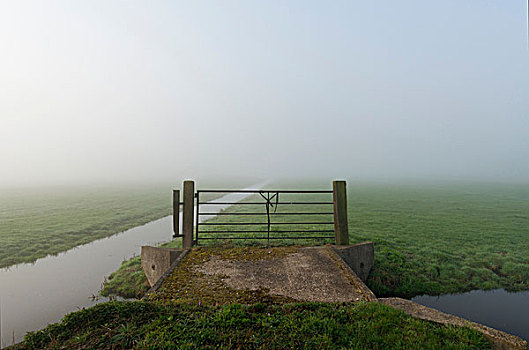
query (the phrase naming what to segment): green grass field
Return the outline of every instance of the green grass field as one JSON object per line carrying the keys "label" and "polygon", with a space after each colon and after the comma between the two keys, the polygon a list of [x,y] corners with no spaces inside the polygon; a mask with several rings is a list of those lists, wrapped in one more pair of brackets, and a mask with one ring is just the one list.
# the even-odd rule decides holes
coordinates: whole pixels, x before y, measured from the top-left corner
{"label": "green grass field", "polygon": [[[172,186],[167,184],[161,185],[68,187],[25,189],[0,189],[0,268],[20,263],[29,263],[51,254],[56,254],[70,249],[76,246],[109,236],[163,217],[172,214]],[[234,183],[226,181],[218,181],[214,184],[230,187]],[[218,197],[218,195],[210,195],[206,200]],[[206,187],[212,183],[205,182]]]}
{"label": "green grass field", "polygon": [[312,303],[277,305],[258,304],[246,306],[237,304],[217,307],[202,305],[137,302],[113,302],[105,303],[67,315],[60,323],[53,324],[40,331],[28,333],[25,340],[14,349],[54,349],[58,348],[81,349],[128,349],[132,348],[147,349],[350,349],[490,349],[490,345],[480,333],[465,328],[442,326],[410,317],[400,311],[378,303],[338,304],[322,304]]}
{"label": "green grass field", "polygon": [[[377,296],[395,296],[410,297],[423,294],[438,295],[480,289],[504,288],[511,291],[529,289],[529,197],[529,185],[455,184],[403,185],[363,183],[358,184],[348,183],[348,204],[349,226],[351,243],[366,241],[375,241],[375,264],[367,283]],[[113,274],[103,290],[103,294],[141,295],[147,288],[146,281],[141,272],[139,258],[134,258]],[[322,241],[272,241],[273,244],[318,244]],[[312,225],[276,226],[281,229],[316,229]],[[267,241],[240,241],[232,240],[231,244],[263,244]],[[216,217],[209,222],[229,222],[236,217]],[[291,217],[276,216],[274,222],[285,222],[297,220]],[[276,212],[287,212],[295,209],[280,205]],[[249,210],[247,207],[236,206],[227,211]],[[165,246],[177,247],[180,243],[177,239]],[[208,230],[227,229],[220,226],[207,226]],[[239,230],[255,228],[255,226],[236,226]],[[322,221],[328,221],[328,215],[315,218]],[[202,244],[217,244],[222,242],[202,241]],[[254,221],[265,222],[265,217],[258,217]],[[311,199],[320,200],[322,195],[314,195]],[[295,210],[310,209],[297,206]],[[311,209],[326,210],[322,207]],[[288,196],[280,199],[288,201]]]}
{"label": "green grass field", "polygon": [[375,242],[375,264],[367,285],[379,296],[397,295],[407,297],[423,294],[436,295],[461,292],[477,289],[487,289],[504,288],[511,291],[529,290],[529,186],[516,185],[439,185],[426,187],[408,186],[353,186],[349,192],[349,225],[351,240],[357,242],[369,240]]}
{"label": "green grass field", "polygon": [[32,262],[49,254],[55,254],[72,248],[146,223],[170,214],[171,202],[171,186],[146,186],[142,187],[115,187],[53,188],[29,190],[0,190],[0,268],[23,262]]}

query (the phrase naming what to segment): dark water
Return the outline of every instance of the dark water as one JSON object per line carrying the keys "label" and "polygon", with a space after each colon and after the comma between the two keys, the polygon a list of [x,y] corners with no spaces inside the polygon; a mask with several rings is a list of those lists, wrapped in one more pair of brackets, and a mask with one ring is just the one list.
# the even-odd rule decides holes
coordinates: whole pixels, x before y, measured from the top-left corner
{"label": "dark water", "polygon": [[526,340],[529,340],[529,292],[525,292],[509,293],[502,289],[486,291],[479,290],[461,294],[446,295],[440,296],[419,296],[411,299],[420,304],[448,313],[456,315],[511,334],[516,335]]}
{"label": "dark water", "polygon": [[[110,237],[98,240],[75,248],[55,256],[49,256],[38,260],[32,264],[21,264],[8,268],[0,269],[0,347],[21,341],[26,332],[40,329],[51,323],[58,322],[65,314],[109,300],[103,297],[95,300],[91,297],[98,294],[105,277],[118,268],[123,260],[139,254],[142,245],[155,245],[172,239],[172,217],[168,216]],[[252,194],[230,194],[215,201],[233,202],[241,200]],[[208,205],[208,212],[217,213],[230,205]],[[261,183],[251,188],[261,188]],[[211,217],[201,217],[202,221]]]}

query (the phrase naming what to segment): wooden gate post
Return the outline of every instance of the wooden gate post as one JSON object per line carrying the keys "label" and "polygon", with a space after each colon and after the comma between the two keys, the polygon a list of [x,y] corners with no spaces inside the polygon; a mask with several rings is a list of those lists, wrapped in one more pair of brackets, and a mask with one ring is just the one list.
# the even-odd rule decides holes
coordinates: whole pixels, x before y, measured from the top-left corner
{"label": "wooden gate post", "polygon": [[193,241],[194,207],[194,181],[184,181],[183,190],[183,201],[184,205],[183,210],[183,240],[182,244],[184,249],[192,248]]}
{"label": "wooden gate post", "polygon": [[180,237],[181,237],[180,232],[179,220],[180,204],[180,190],[173,190],[173,238]]}
{"label": "wooden gate post", "polygon": [[348,223],[347,218],[347,204],[346,181],[333,181],[333,192],[334,214],[334,220],[335,242],[336,245],[348,245],[349,243]]}

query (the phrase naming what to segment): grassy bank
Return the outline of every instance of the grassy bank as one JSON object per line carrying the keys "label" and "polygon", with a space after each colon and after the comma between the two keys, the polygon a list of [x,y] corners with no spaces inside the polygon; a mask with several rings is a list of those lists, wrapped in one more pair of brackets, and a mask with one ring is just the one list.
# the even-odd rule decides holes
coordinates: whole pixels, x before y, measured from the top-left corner
{"label": "grassy bank", "polygon": [[103,296],[117,296],[129,299],[135,298],[139,299],[148,291],[150,287],[141,265],[141,260],[139,256],[136,256],[123,262],[119,268],[108,276],[103,283],[100,293]]}
{"label": "grassy bank", "polygon": [[163,217],[171,213],[171,186],[145,186],[143,187],[126,187],[56,188],[25,190],[2,190],[0,196],[0,268],[23,262],[33,262],[39,258],[65,251],[79,245],[93,241]]}
{"label": "grassy bank", "polygon": [[[0,189],[0,268],[20,263],[29,263],[51,254],[56,254],[70,249],[76,246],[109,236],[163,217],[172,214],[172,185],[145,185],[143,186],[113,186],[69,187],[25,189]],[[231,187],[234,183],[225,181],[216,181],[215,186]],[[212,194],[205,197],[204,200],[216,199],[220,194]],[[201,186],[212,186],[211,182],[201,182]]]}
{"label": "grassy bank", "polygon": [[216,307],[203,305],[150,303],[144,302],[109,302],[67,315],[60,323],[51,325],[40,331],[28,333],[23,343],[18,345],[16,349],[95,348],[214,348],[297,349],[301,348],[404,349],[489,349],[489,345],[481,334],[468,329],[442,326],[416,319],[390,307],[376,303],[346,304],[342,305],[305,303],[301,304],[272,305],[258,304],[249,306],[231,305]]}
{"label": "grassy bank", "polygon": [[[454,184],[414,186],[407,185],[356,184],[349,182],[348,187],[349,227],[351,242],[375,241],[375,264],[367,283],[377,296],[395,296],[410,297],[423,294],[436,295],[482,289],[504,288],[512,291],[529,289],[529,239],[529,186],[517,185],[472,185]],[[109,295],[122,289],[128,297],[141,294],[147,289],[146,280],[142,275],[139,259],[135,258],[120,268],[105,287],[104,292]],[[211,222],[229,222],[231,217],[216,217]],[[294,218],[276,216],[273,220],[285,222]],[[298,244],[315,244],[319,241],[293,241]],[[279,206],[277,212],[294,210],[285,206]],[[229,211],[248,210],[248,208],[232,207]],[[328,221],[329,216],[320,216],[316,221]],[[264,241],[247,241],[243,244],[258,244]],[[265,217],[259,217],[253,221],[265,222]],[[167,244],[174,247],[178,245],[179,240]],[[306,224],[303,229],[317,228]],[[226,229],[212,226],[209,230]],[[236,229],[256,228],[240,226]],[[274,243],[288,244],[288,240]],[[295,227],[286,225],[281,230]],[[308,209],[297,206],[295,210]],[[317,201],[322,197],[311,197]],[[329,209],[321,206],[322,211]],[[234,240],[233,244],[241,243]]]}

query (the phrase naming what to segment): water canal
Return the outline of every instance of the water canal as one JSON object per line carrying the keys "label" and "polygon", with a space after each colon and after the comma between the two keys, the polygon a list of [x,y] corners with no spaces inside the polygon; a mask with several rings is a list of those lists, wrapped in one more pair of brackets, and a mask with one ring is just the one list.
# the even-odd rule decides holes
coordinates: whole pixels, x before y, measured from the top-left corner
{"label": "water canal", "polygon": [[414,301],[425,306],[430,307],[451,314],[456,315],[475,322],[513,334],[529,341],[529,291],[522,292],[510,293],[502,289],[486,291],[478,290],[466,293],[437,296],[419,296],[412,299]]}
{"label": "water canal", "polygon": [[[92,298],[97,296],[105,277],[118,268],[122,261],[140,253],[141,245],[154,245],[172,240],[172,217],[168,216],[141,226],[133,228],[118,234],[83,245],[57,255],[43,258],[32,264],[21,264],[0,270],[0,348],[21,341],[26,332],[40,329],[51,323],[58,322],[65,314],[109,300],[105,298]],[[234,193],[210,202],[236,202],[248,197],[252,193]],[[208,205],[208,212],[216,213],[230,206],[228,205]],[[250,188],[261,188],[265,184],[257,184]],[[211,216],[200,217],[201,221],[211,218]]]}

